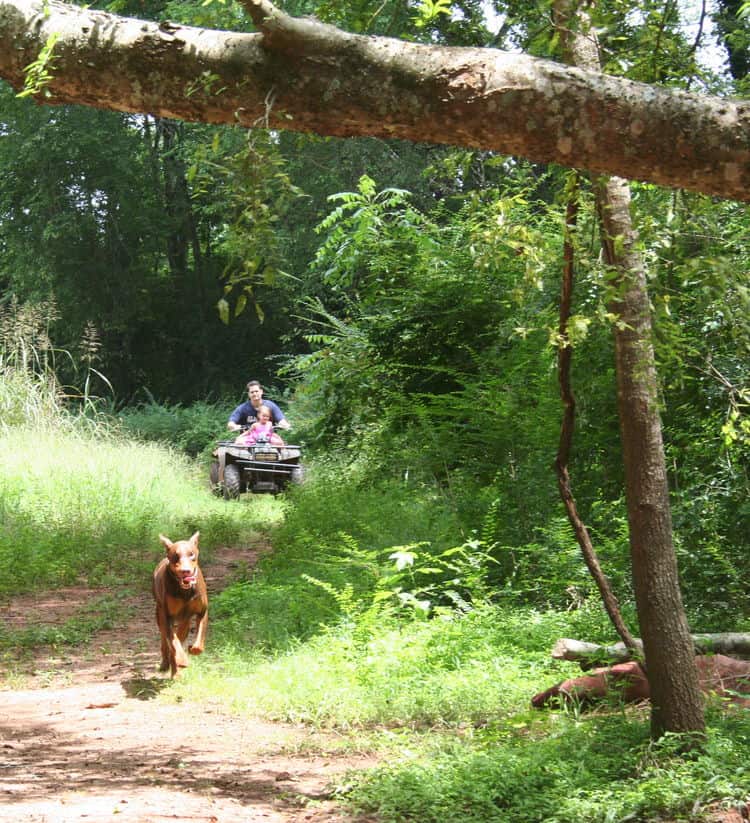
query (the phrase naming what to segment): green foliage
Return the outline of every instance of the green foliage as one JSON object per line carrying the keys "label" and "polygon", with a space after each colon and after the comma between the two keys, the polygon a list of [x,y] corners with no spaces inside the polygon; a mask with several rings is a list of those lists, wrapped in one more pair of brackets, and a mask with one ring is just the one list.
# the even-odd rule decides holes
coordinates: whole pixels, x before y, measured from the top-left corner
{"label": "green foliage", "polygon": [[436,3],[431,0],[421,0],[417,9],[414,18],[414,22],[417,28],[423,28],[435,22],[441,14],[450,16],[451,12],[451,4],[450,0],[436,0]]}
{"label": "green foliage", "polygon": [[465,821],[508,821],[512,823],[576,823],[580,821],[686,819],[709,804],[743,799],[748,772],[742,753],[743,740],[747,741],[748,722],[741,714],[731,714],[726,718],[716,717],[710,731],[708,747],[703,755],[689,761],[675,755],[680,741],[669,737],[657,744],[648,740],[647,727],[637,715],[603,716],[587,721],[558,718],[547,726],[527,718],[517,718],[515,723],[494,725],[460,739],[446,738],[437,740],[392,762],[361,777],[351,795],[357,812],[375,813],[381,821],[396,821],[417,817],[425,821],[440,821],[456,815],[457,808]]}
{"label": "green foliage", "polygon": [[59,426],[59,405],[60,391],[56,382],[47,375],[42,375],[24,370],[0,368],[0,428],[23,425],[29,421],[41,426]]}
{"label": "green foliage", "polygon": [[651,295],[656,307],[656,346],[664,389],[663,419],[668,459],[673,478],[673,519],[686,603],[693,623],[718,629],[732,624],[734,615],[748,611],[747,592],[742,583],[748,572],[748,538],[747,529],[750,453],[742,428],[746,412],[744,397],[750,384],[750,306],[747,287],[747,210],[730,203],[714,204],[707,198],[689,195],[668,195],[652,188],[636,191],[643,216],[642,240],[649,250],[654,276]]}
{"label": "green foliage", "polygon": [[397,2],[379,2],[375,3],[370,0],[299,0],[288,0],[285,8],[295,15],[313,14],[320,20],[338,25],[349,31],[365,34],[388,34],[392,35],[396,32],[402,33],[406,36],[412,27],[409,7]]}
{"label": "green foliage", "polygon": [[24,68],[24,89],[16,96],[23,98],[37,95],[41,93],[47,96],[51,96],[47,88],[54,75],[54,51],[56,43],[59,38],[59,33],[53,33],[48,38],[39,53],[37,59]]}
{"label": "green foliage", "polygon": [[[490,540],[491,532],[473,539],[456,540],[463,527],[452,504],[433,489],[391,480],[364,483],[356,481],[356,469],[330,459],[316,462],[305,485],[290,496],[285,519],[274,532],[274,554],[264,559],[259,574],[224,591],[212,604],[213,613],[221,618],[222,626],[216,630],[226,644],[240,648],[248,644],[261,649],[286,649],[343,625],[363,643],[394,622],[428,622],[471,613],[490,601],[509,605],[534,604],[545,610],[551,604],[577,610],[575,618],[586,637],[607,638],[608,625],[569,529],[561,522],[540,533],[540,543],[513,548],[500,547]],[[616,575],[628,576],[622,536],[611,552],[603,552],[603,564]],[[623,606],[632,621],[627,587],[622,585]]]}
{"label": "green foliage", "polygon": [[200,455],[208,456],[214,447],[216,441],[227,434],[226,424],[231,404],[197,402],[188,407],[177,405],[159,404],[152,397],[148,403],[123,409],[117,416],[118,421],[126,431],[139,439],[159,442],[178,448],[193,457]]}
{"label": "green foliage", "polygon": [[[270,148],[266,162],[257,139],[255,154],[250,154],[241,132],[71,107],[33,107],[0,85],[0,113],[6,126],[0,146],[0,229],[3,254],[0,263],[0,305],[16,298],[20,304],[54,301],[57,311],[48,331],[56,349],[70,353],[70,358],[58,358],[55,368],[60,383],[83,387],[88,376],[92,394],[113,396],[118,405],[140,396],[144,388],[158,398],[182,402],[239,391],[251,376],[267,381],[276,369],[268,354],[278,352],[278,339],[287,326],[282,296],[270,293],[264,282],[252,286],[264,318],[263,328],[249,312],[227,328],[215,310],[224,286],[219,279],[224,270],[240,271],[246,262],[238,257],[264,247],[269,262],[274,248],[269,232],[280,194],[269,209],[258,198],[273,195],[276,175],[284,176]],[[99,347],[91,370],[80,370],[92,327],[98,336]],[[232,235],[236,221],[251,210],[259,223],[257,236],[245,225]],[[215,184],[203,187],[202,170],[215,176]],[[257,161],[258,171],[242,167]],[[198,170],[193,182],[188,172]]]}
{"label": "green foliage", "polygon": [[212,141],[198,146],[187,177],[192,186],[192,195],[203,214],[220,213],[225,221],[214,248],[226,261],[220,277],[224,283],[223,294],[217,305],[220,317],[225,324],[241,315],[249,303],[255,307],[255,312],[261,322],[265,319],[262,306],[256,299],[256,286],[271,286],[283,272],[282,237],[277,224],[284,212],[288,210],[301,193],[289,178],[275,136],[260,127],[246,133],[245,142],[237,150],[229,152],[220,132],[215,133]]}
{"label": "green foliage", "polygon": [[[349,463],[366,477],[402,477],[437,487],[467,534],[481,529],[482,542],[498,564],[490,582],[512,600],[525,595],[540,605],[585,601],[594,592],[558,500],[551,463],[556,450],[561,414],[553,373],[558,330],[548,262],[557,258],[549,239],[559,236],[562,215],[556,206],[534,201],[526,193],[489,191],[469,196],[465,209],[420,214],[403,191],[378,190],[370,178],[362,178],[358,191],[341,195],[338,205],[319,227],[324,236],[312,271],[323,287],[299,306],[307,314],[311,353],[299,357],[288,367],[301,381],[298,397],[310,414],[314,442],[352,454]],[[743,425],[746,412],[748,333],[746,214],[729,203],[715,212],[705,198],[673,198],[651,187],[636,187],[635,200],[641,208],[641,249],[652,270],[657,352],[663,376],[665,434],[674,474],[675,536],[692,623],[718,630],[747,608],[741,581],[747,573],[747,453]],[[618,595],[627,604],[631,598],[613,362],[607,274],[595,253],[593,212],[584,193],[578,233],[573,376],[577,416],[571,470],[575,497]],[[695,258],[696,243],[709,253],[706,263]]]}
{"label": "green foliage", "polygon": [[[493,506],[486,518],[485,536],[491,553],[497,564],[496,571],[489,576],[489,582],[503,602],[522,604],[532,603],[540,607],[577,608],[591,600],[595,601],[600,596],[587,568],[567,516],[550,517],[544,525],[538,528],[534,542],[512,545],[498,544],[490,538],[497,525],[497,512]],[[629,568],[628,533],[623,504],[611,506],[600,503],[593,507],[589,531],[601,564],[619,598],[628,620],[634,625],[633,600]]]}
{"label": "green foliage", "polygon": [[[241,652],[241,645],[228,643],[221,652],[219,670],[206,671],[186,687],[194,697],[210,686],[221,671],[227,702],[240,712],[254,712],[295,722],[301,721],[342,728],[377,724],[423,727],[484,722],[519,711],[527,703],[528,678],[543,678],[548,666],[546,655],[552,636],[564,626],[558,616],[523,610],[506,612],[482,607],[467,613],[444,614],[436,620],[395,623],[381,620],[374,632],[365,634],[353,624],[336,625],[301,645],[296,644],[268,658]],[[513,661],[520,635],[528,645],[522,672]],[[226,617],[219,611],[222,629]]]}
{"label": "green foliage", "polygon": [[[212,610],[223,618],[227,642],[258,645],[263,648],[280,648],[317,634],[327,626],[356,622],[364,635],[379,622],[399,615],[420,620],[447,607],[462,609],[485,599],[484,572],[489,560],[478,545],[457,545],[451,542],[458,525],[452,512],[432,494],[405,494],[405,486],[391,481],[360,488],[337,481],[346,470],[341,463],[317,462],[304,486],[292,495],[285,519],[274,532],[275,553],[263,561],[263,575],[224,591],[213,603]],[[408,553],[412,563],[402,562]]]}
{"label": "green foliage", "polygon": [[[373,425],[395,431],[414,424],[427,430],[432,441],[454,448],[456,431],[475,445],[481,438],[469,413],[479,394],[485,409],[488,391],[481,378],[498,381],[499,360],[511,351],[510,343],[522,327],[525,337],[544,329],[544,296],[539,293],[543,265],[539,249],[544,237],[524,198],[475,198],[456,216],[445,215],[445,224],[429,219],[409,205],[404,192],[391,190],[376,193],[372,180],[363,177],[359,192],[341,195],[342,202],[319,227],[328,233],[315,258],[315,270],[329,290],[330,301],[313,298],[300,306],[309,316],[308,342],[314,346],[313,353],[297,358],[288,369],[304,378],[306,401],[319,409],[321,434],[360,432],[363,427]],[[435,463],[453,466],[455,457],[434,449]],[[518,376],[533,381],[537,374],[521,373],[527,362],[518,362]],[[328,303],[340,306],[340,311],[330,309]],[[545,382],[548,378],[546,362],[543,367]]]}
{"label": "green foliage", "polygon": [[374,180],[365,174],[359,181],[358,191],[332,195],[328,201],[341,203],[321,222],[316,231],[324,235],[324,240],[317,252],[313,265],[320,270],[323,281],[335,288],[345,286],[364,299],[382,291],[385,287],[397,284],[387,264],[380,261],[383,257],[389,262],[404,254],[408,254],[423,230],[429,230],[424,218],[408,205],[408,192],[397,189],[386,189],[378,192]]}

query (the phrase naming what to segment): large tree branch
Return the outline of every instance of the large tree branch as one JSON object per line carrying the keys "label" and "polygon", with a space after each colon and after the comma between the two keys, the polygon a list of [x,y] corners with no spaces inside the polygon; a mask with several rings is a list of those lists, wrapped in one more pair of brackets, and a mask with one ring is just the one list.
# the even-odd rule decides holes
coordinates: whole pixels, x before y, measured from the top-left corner
{"label": "large tree branch", "polygon": [[[603,645],[567,638],[562,638],[557,640],[551,652],[551,658],[580,662],[583,668],[588,668],[606,663],[616,663],[632,660],[634,656],[633,649],[629,648],[622,642],[611,645]],[[691,635],[695,654],[700,655],[720,654],[750,657],[750,633],[717,633],[715,634],[699,634]],[[635,643],[641,655],[644,647],[640,639],[636,638]]]}
{"label": "large tree branch", "polygon": [[129,19],[49,0],[0,0],[0,76],[19,89],[24,82],[23,68],[34,61],[51,34],[57,35],[52,79],[39,100],[50,103],[74,103],[129,112],[145,112],[192,121],[257,125],[337,136],[379,136],[488,149],[507,154],[744,200],[750,200],[750,103],[687,94],[492,49],[424,46],[388,38],[355,36],[312,20],[291,18],[264,0],[244,0],[260,34],[231,33]]}

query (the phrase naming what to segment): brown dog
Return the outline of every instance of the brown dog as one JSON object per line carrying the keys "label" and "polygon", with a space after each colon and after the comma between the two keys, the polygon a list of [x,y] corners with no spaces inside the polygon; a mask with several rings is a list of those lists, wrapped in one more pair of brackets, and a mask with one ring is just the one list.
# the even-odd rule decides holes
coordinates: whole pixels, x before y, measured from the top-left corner
{"label": "brown dog", "polygon": [[177,676],[179,667],[186,667],[189,663],[183,647],[191,627],[191,619],[196,616],[196,637],[188,652],[199,655],[204,649],[208,618],[208,595],[203,575],[198,565],[199,549],[198,545],[199,531],[188,540],[173,542],[163,535],[158,535],[166,550],[166,556],[155,569],[153,577],[153,592],[156,603],[156,620],[161,634],[161,672],[169,669],[173,678]]}

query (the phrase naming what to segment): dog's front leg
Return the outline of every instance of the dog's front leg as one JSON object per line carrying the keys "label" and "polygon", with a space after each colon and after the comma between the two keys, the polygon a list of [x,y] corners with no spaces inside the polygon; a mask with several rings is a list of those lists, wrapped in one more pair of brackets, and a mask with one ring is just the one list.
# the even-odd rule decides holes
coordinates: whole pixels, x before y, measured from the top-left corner
{"label": "dog's front leg", "polygon": [[163,672],[171,668],[172,658],[172,648],[170,640],[171,629],[169,617],[165,609],[157,605],[156,610],[156,621],[160,632],[161,644],[161,663],[159,669]]}
{"label": "dog's front leg", "polygon": [[174,658],[175,668],[180,667],[185,668],[188,664],[188,659],[185,653],[183,645],[189,631],[189,619],[182,621],[173,628],[172,635],[172,649],[174,653]]}
{"label": "dog's front leg", "polygon": [[208,612],[206,609],[203,613],[196,616],[196,637],[189,649],[190,654],[197,655],[202,653],[205,647],[205,642],[208,620]]}

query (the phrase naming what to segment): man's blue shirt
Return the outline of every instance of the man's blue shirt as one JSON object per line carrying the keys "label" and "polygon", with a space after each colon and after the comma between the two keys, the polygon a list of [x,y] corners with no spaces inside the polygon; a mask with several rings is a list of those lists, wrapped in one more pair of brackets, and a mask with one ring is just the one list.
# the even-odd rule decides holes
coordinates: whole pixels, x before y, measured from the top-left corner
{"label": "man's blue shirt", "polygon": [[[243,403],[236,408],[229,417],[229,421],[233,422],[239,425],[249,425],[255,422],[257,418],[257,411],[249,400]],[[279,407],[272,401],[263,398],[261,405],[267,406],[271,412],[273,425],[277,425],[280,421],[285,419],[285,416]]]}

